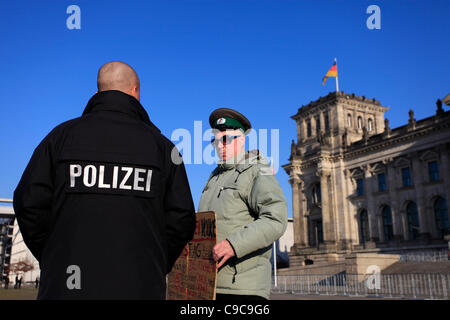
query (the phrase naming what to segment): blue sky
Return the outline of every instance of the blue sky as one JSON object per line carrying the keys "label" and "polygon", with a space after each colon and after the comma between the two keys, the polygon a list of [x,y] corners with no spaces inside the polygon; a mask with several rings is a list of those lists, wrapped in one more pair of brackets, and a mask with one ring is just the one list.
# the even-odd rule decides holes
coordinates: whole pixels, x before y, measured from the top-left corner
{"label": "blue sky", "polygon": [[[174,129],[183,128],[193,132],[194,121],[203,121],[203,130],[207,129],[209,113],[217,107],[233,107],[247,116],[255,128],[280,129],[280,164],[288,163],[291,140],[296,138],[295,122],[290,118],[299,107],[335,90],[335,80],[331,77],[323,87],[321,80],[337,56],[340,90],[377,99],[391,109],[386,113],[392,128],[407,123],[409,108],[414,109],[417,120],[433,115],[436,109],[435,101],[450,92],[450,42],[449,1],[396,1],[365,1],[361,0],[333,1],[288,0],[118,1],[19,1],[4,1],[0,15],[1,48],[0,55],[1,76],[0,81],[1,104],[0,131],[0,197],[10,198],[35,147],[53,127],[66,120],[80,116],[88,100],[96,92],[96,75],[99,67],[107,61],[122,60],[133,66],[141,78],[141,102],[148,112],[151,119],[169,139]],[[203,164],[191,164],[186,166],[196,207],[204,184],[214,166]],[[66,27],[67,7],[73,3],[81,8],[81,30],[70,30]],[[373,3],[381,8],[381,30],[368,30],[366,8]],[[291,217],[291,193],[287,174],[281,168],[277,175],[287,199]]]}

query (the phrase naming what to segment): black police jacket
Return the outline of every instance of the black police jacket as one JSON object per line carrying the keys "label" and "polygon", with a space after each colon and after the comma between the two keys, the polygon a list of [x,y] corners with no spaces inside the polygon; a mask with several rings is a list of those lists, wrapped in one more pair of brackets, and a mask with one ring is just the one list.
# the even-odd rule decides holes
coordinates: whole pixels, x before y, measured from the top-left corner
{"label": "black police jacket", "polygon": [[38,261],[41,269],[41,284],[37,299],[165,299],[165,278],[186,243],[192,239],[195,226],[195,210],[184,166],[180,155],[171,141],[164,137],[150,120],[145,110],[135,98],[119,91],[112,90],[97,93],[89,101],[81,117],[63,123],[51,131],[35,150],[14,193],[14,209],[24,241]]}

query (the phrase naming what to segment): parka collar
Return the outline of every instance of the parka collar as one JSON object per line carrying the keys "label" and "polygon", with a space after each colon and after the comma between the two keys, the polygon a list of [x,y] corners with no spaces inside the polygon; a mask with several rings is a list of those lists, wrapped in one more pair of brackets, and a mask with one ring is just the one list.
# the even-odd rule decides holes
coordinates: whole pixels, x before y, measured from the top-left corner
{"label": "parka collar", "polygon": [[235,168],[243,159],[246,156],[247,152],[246,150],[245,152],[243,152],[231,159],[225,160],[227,161],[220,160],[218,163],[218,165],[219,169],[224,170],[229,170]]}
{"label": "parka collar", "polygon": [[237,171],[242,172],[244,171],[253,165],[259,162],[259,163],[268,164],[267,159],[261,154],[259,150],[253,150],[249,151],[246,151],[242,153],[234,158],[226,161],[218,161],[218,168],[223,170],[227,170],[235,168]]}

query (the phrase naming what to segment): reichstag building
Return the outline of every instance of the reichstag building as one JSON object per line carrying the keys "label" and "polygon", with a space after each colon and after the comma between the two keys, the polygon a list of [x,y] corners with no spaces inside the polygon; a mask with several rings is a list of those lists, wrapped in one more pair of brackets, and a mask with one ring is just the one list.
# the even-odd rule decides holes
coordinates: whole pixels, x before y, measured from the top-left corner
{"label": "reichstag building", "polygon": [[448,247],[444,237],[449,232],[448,204],[450,199],[450,111],[445,111],[441,100],[430,104],[436,114],[424,119],[415,119],[413,109],[405,116],[406,124],[397,128],[391,128],[385,114],[388,109],[377,100],[342,92],[332,92],[326,96],[301,107],[292,118],[297,123],[297,142],[292,140],[290,162],[283,167],[289,176],[292,189],[294,228],[294,242],[290,255],[313,261],[323,254],[344,254],[359,252],[397,253],[440,249]]}

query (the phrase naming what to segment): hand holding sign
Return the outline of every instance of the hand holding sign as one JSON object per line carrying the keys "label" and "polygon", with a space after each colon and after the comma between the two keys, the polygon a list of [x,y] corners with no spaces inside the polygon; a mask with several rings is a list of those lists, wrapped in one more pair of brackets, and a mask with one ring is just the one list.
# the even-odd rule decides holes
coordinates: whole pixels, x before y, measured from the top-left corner
{"label": "hand holding sign", "polygon": [[214,246],[212,250],[213,258],[217,263],[222,258],[220,262],[217,266],[217,268],[219,268],[230,258],[235,256],[235,253],[233,248],[229,242],[228,240],[223,240]]}
{"label": "hand holding sign", "polygon": [[173,266],[172,271],[168,274],[167,295],[167,299],[172,300],[215,300],[215,294],[217,275],[217,269],[215,261],[212,258],[213,249],[216,244],[216,223],[215,212],[210,211],[208,212],[196,212],[196,227],[193,239],[188,244]]}

